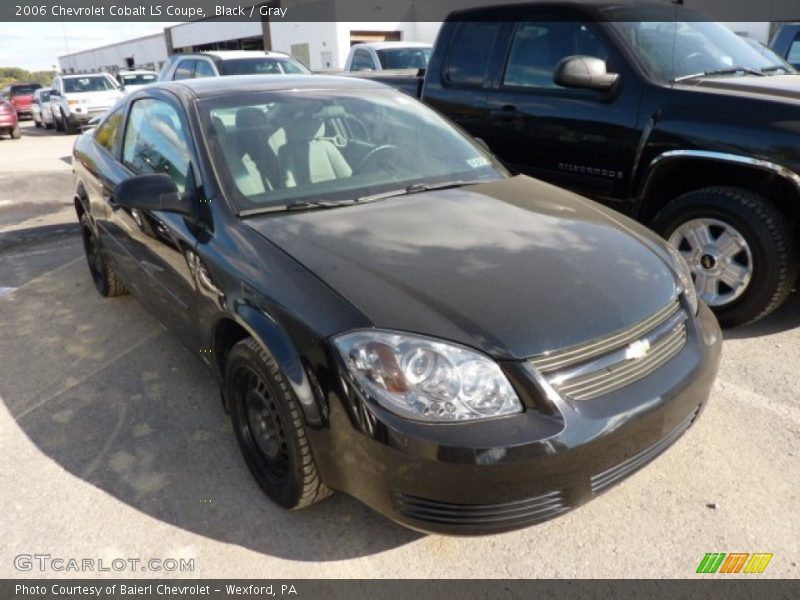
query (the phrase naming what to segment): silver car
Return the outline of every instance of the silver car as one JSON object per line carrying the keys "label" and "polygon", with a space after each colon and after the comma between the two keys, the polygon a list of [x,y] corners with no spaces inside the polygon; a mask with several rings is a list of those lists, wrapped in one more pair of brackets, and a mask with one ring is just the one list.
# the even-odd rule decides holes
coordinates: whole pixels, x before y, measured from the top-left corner
{"label": "silver car", "polygon": [[51,89],[41,88],[35,91],[31,106],[32,116],[34,123],[37,128],[43,127],[47,129],[53,128],[55,124],[50,103],[50,97]]}

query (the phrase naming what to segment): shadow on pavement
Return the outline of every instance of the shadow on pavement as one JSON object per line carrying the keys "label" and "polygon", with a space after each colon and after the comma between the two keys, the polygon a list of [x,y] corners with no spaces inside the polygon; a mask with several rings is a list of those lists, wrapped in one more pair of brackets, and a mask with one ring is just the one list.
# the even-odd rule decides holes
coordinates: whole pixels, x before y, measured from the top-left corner
{"label": "shadow on pavement", "polygon": [[774,312],[761,320],[753,324],[733,329],[725,329],[724,334],[724,339],[745,339],[779,333],[800,326],[800,293],[794,289],[783,305]]}
{"label": "shadow on pavement", "polygon": [[[217,385],[204,366],[174,341],[131,296],[106,301],[96,294],[81,256],[26,284],[0,300],[0,339],[20,341],[0,347],[0,394],[17,425],[42,453],[77,477],[151,517],[196,534],[277,557],[305,561],[331,561],[366,556],[412,542],[421,536],[397,525],[341,493],[298,513],[285,511],[272,504],[254,482],[241,459],[228,418],[220,404]],[[83,518],[62,507],[65,518]]]}

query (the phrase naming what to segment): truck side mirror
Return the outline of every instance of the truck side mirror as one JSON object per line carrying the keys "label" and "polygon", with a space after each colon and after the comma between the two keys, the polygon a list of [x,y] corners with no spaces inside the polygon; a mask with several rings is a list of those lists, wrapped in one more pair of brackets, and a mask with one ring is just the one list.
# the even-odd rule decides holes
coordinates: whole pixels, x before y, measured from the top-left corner
{"label": "truck side mirror", "polygon": [[619,79],[619,74],[607,72],[605,61],[595,57],[580,55],[565,57],[557,64],[554,74],[554,81],[557,85],[568,88],[586,89],[604,92],[611,90]]}

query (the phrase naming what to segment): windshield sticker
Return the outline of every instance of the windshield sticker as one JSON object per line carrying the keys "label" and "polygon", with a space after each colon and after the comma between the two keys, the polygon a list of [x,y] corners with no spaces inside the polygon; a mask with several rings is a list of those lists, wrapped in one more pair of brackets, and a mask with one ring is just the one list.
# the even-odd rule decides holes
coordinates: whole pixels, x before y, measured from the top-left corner
{"label": "windshield sticker", "polygon": [[466,160],[466,162],[470,167],[474,169],[489,165],[489,161],[483,157],[475,157]]}

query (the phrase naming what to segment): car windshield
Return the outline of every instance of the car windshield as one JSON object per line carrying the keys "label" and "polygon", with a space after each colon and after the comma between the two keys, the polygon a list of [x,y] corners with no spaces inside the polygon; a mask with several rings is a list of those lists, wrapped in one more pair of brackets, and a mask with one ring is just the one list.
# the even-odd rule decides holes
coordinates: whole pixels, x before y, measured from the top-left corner
{"label": "car windshield", "polygon": [[432,52],[432,48],[422,47],[414,48],[397,48],[381,49],[376,51],[383,69],[401,69],[426,68]]}
{"label": "car windshield", "polygon": [[33,95],[36,90],[42,86],[34,85],[17,85],[10,88],[10,97],[21,96],[26,96]]}
{"label": "car windshield", "polygon": [[420,187],[494,180],[507,176],[505,170],[479,145],[456,129],[431,109],[399,92],[370,89],[366,91],[286,91],[207,99],[200,103],[201,117],[205,122],[210,154],[225,188],[229,190],[240,211],[285,207],[294,204],[366,200],[369,196],[402,194],[414,186]]}
{"label": "car windshield", "polygon": [[156,81],[156,74],[122,74],[121,78],[125,86],[131,86],[144,85],[152,83]]}
{"label": "car windshield", "polygon": [[64,78],[64,87],[65,93],[73,93],[92,92],[114,90],[115,88],[111,81],[106,76],[93,76],[87,77]]}
{"label": "car windshield", "polygon": [[775,56],[758,50],[721,23],[713,22],[649,22],[617,21],[612,26],[621,33],[643,64],[655,78],[663,82],[670,82],[701,74],[721,74],[794,72],[786,69],[787,65]]}
{"label": "car windshield", "polygon": [[221,75],[240,75],[287,74],[308,74],[311,72],[301,64],[288,58],[284,59],[264,57],[256,58],[232,59],[221,61],[219,68]]}

